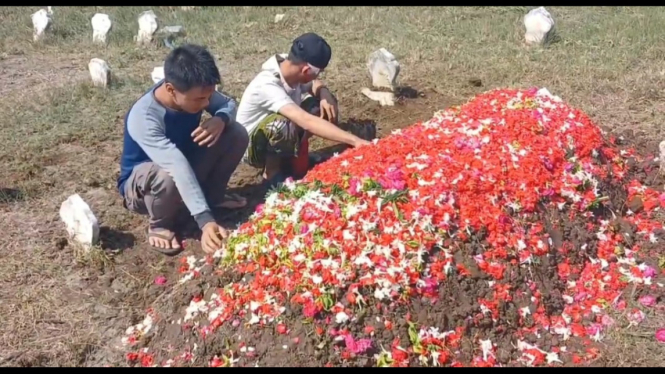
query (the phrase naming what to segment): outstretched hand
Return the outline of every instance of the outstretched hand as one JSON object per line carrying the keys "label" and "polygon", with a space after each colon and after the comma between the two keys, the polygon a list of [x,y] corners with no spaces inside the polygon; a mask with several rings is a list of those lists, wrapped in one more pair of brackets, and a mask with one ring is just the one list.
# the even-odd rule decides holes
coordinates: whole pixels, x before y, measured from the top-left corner
{"label": "outstretched hand", "polygon": [[371,142],[361,138],[358,138],[354,144],[353,145],[354,148],[357,148],[365,145],[369,145],[373,143]]}

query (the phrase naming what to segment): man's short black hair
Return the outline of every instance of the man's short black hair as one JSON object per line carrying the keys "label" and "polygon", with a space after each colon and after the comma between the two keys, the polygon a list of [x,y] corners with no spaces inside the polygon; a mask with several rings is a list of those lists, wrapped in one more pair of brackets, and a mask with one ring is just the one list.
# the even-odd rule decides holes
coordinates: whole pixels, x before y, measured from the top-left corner
{"label": "man's short black hair", "polygon": [[304,64],[308,63],[303,59],[297,56],[291,51],[288,54],[287,59],[293,63],[297,65]]}
{"label": "man's short black hair", "polygon": [[195,87],[207,87],[214,86],[221,83],[221,79],[220,74],[213,57],[205,47],[191,44],[187,44],[178,47],[171,51],[165,60],[164,67],[165,82],[172,84],[177,91],[186,92]]}

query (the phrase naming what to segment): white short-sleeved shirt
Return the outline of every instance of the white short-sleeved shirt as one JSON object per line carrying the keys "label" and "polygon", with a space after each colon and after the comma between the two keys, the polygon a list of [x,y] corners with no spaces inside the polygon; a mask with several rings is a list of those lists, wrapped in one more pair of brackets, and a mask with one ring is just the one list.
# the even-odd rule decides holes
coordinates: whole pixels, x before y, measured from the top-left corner
{"label": "white short-sleeved shirt", "polygon": [[294,88],[290,87],[284,80],[281,74],[279,66],[279,61],[286,58],[287,54],[281,54],[270,57],[262,66],[262,70],[250,83],[244,92],[239,104],[236,119],[237,122],[244,126],[248,133],[251,133],[263,119],[270,115],[278,112],[283,107],[288,104],[293,104],[300,105],[303,98],[303,94],[307,94],[311,87],[311,83],[300,85]]}

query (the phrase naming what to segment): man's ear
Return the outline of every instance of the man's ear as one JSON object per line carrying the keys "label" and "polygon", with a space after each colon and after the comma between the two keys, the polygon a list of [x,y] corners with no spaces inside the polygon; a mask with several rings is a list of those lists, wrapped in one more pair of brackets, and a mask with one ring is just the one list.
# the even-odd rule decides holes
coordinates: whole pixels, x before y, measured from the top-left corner
{"label": "man's ear", "polygon": [[310,72],[309,73],[310,68],[306,65],[308,64],[302,64],[300,67],[300,72],[303,76],[307,76]]}
{"label": "man's ear", "polygon": [[170,83],[166,82],[167,83],[164,83],[165,88],[168,93],[172,96],[176,95],[175,94],[175,90],[174,86]]}

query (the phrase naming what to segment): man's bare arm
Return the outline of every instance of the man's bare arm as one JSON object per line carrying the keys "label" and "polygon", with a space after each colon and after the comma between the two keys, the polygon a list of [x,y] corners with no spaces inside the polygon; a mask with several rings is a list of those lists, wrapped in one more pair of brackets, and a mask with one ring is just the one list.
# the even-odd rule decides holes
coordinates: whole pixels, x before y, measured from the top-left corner
{"label": "man's bare arm", "polygon": [[313,134],[328,140],[344,143],[354,147],[370,143],[352,134],[340,129],[331,123],[307,112],[295,104],[286,104],[278,112],[305,130]]}
{"label": "man's bare arm", "polygon": [[313,96],[321,100],[327,100],[332,104],[336,104],[336,100],[332,94],[328,89],[324,82],[318,79],[316,79],[307,85],[308,93]]}

